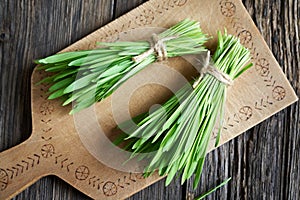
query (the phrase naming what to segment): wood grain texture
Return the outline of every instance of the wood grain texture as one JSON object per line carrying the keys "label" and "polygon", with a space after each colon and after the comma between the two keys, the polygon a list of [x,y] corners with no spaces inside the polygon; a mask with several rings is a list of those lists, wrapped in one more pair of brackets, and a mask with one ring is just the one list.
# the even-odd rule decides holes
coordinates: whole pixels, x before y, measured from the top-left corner
{"label": "wood grain texture", "polygon": [[[31,131],[30,100],[30,77],[34,66],[31,60],[52,54],[65,47],[143,2],[142,0],[134,0],[126,1],[118,0],[110,1],[106,0],[34,1],[0,1],[0,64],[1,84],[0,91],[1,95],[0,110],[0,152],[25,140]],[[181,187],[177,179],[168,187],[163,187],[165,182],[161,181],[134,195],[129,199],[185,199],[187,195],[196,196],[229,176],[233,177],[232,182],[206,199],[300,199],[300,173],[299,165],[300,141],[299,102],[282,111],[241,136],[226,144],[209,154],[204,169],[201,186],[194,192],[190,182]],[[244,4],[276,57],[294,88],[299,96],[299,28],[300,2],[296,0],[280,1],[263,0],[257,1],[244,0]],[[56,177],[45,177],[17,196],[15,199],[90,199]]]}

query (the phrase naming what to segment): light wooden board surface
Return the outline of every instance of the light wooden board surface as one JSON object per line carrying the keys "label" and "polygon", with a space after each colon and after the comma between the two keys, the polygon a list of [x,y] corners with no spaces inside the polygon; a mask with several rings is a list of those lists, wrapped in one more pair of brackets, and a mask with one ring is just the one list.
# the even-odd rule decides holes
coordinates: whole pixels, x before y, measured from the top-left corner
{"label": "light wooden board surface", "polygon": [[[281,99],[277,105],[274,105],[273,101],[271,105],[271,99],[265,99],[263,98],[256,102],[255,101],[253,107],[255,107],[255,110],[258,110],[257,113],[262,113],[261,115],[268,115],[268,112],[267,114],[265,113],[269,111],[273,108],[270,108],[270,107],[275,106],[280,106],[280,102],[283,102]],[[261,77],[268,77],[262,81],[268,83],[270,82],[272,84],[269,86],[266,85],[268,84],[263,85],[267,88],[268,87],[275,87],[272,89],[278,86],[272,85],[274,80],[278,84],[279,81],[272,79],[275,77],[273,76],[265,76],[266,74],[263,73]],[[4,35],[0,35],[3,36],[3,37],[1,45],[3,44],[3,46],[8,43],[5,41],[9,41],[11,35],[7,33],[11,30],[7,29],[3,29],[3,31]],[[38,159],[38,156],[42,156],[42,155],[37,154],[37,156],[33,154],[34,155],[28,155],[27,158],[21,160],[27,162],[31,159],[27,160],[25,160],[29,157],[33,159]],[[40,146],[36,148],[38,149],[34,149],[33,147],[32,151],[34,152],[36,151],[41,152]],[[249,38],[249,33],[246,32],[245,36],[245,42],[249,41],[246,39]],[[283,100],[289,100],[290,96],[292,99],[292,96],[291,95],[287,95],[287,97],[285,96]],[[180,189],[178,192],[180,192],[177,194],[181,194],[183,196],[186,191],[190,191],[188,190],[190,189],[186,190],[182,193]],[[60,176],[65,176],[67,174],[68,170],[67,168],[66,170],[67,172],[60,172],[63,174]],[[285,197],[286,194],[288,198],[288,193],[284,192],[286,193],[279,193],[283,196],[281,197]],[[297,64],[298,63],[293,63],[296,64],[293,68],[291,64],[290,68],[291,67],[290,69],[294,69],[294,68],[297,69]],[[297,131],[297,126],[290,130],[286,130],[288,131]],[[295,48],[294,47],[287,43],[286,46],[291,48]],[[292,142],[292,146],[295,145],[297,145],[297,140],[295,140],[293,144]],[[291,73],[292,77],[296,75],[295,74],[299,73],[297,70],[296,73]],[[298,119],[296,113],[297,115],[297,111],[295,114],[295,112],[292,114],[296,116],[296,120]],[[298,59],[297,56],[293,58],[293,61],[295,62],[296,59]],[[294,160],[295,159],[297,160],[297,157],[291,157],[294,158],[293,160],[292,163],[296,161]],[[291,59],[291,56],[290,58],[288,53],[286,59]],[[59,166],[62,168],[66,168],[67,167],[63,165]],[[227,16],[228,19],[229,18],[235,18],[232,16]],[[257,69],[257,68],[256,67],[256,71],[253,72],[262,72],[258,70]],[[228,138],[224,138],[223,137],[224,141],[230,138],[230,136]],[[14,164],[10,167],[13,167],[18,168],[18,166],[14,166]],[[17,163],[15,164],[23,165],[24,163]],[[240,26],[239,25],[237,22],[237,26],[236,24],[235,28]],[[233,129],[237,129],[234,127],[242,127],[240,126],[234,126]],[[43,167],[42,161],[40,165],[41,166],[42,169]],[[70,168],[76,164],[72,163],[74,164],[70,165]],[[295,174],[297,171],[293,170],[293,174]],[[235,125],[229,122],[230,128],[232,124],[233,125]],[[291,27],[293,27],[293,23],[291,21]],[[33,5],[26,4],[26,6],[31,6]],[[266,52],[263,52],[258,55],[264,55],[262,54]],[[276,26],[277,25],[274,21],[273,23],[273,27],[274,26],[274,22]],[[233,155],[235,153],[236,156],[237,152],[234,152],[233,151]],[[240,194],[236,193],[232,195],[238,195]],[[270,71],[267,75],[269,75],[272,70],[270,70]],[[30,180],[30,177],[29,176],[26,178]],[[211,179],[207,176],[208,177],[203,179]],[[242,188],[244,188],[240,185],[237,186]],[[172,23],[167,21],[164,23]],[[267,66],[265,62],[263,66]],[[291,72],[290,70],[286,70],[287,72]],[[5,134],[5,132],[1,132],[1,134]],[[268,135],[267,137],[271,137],[271,139],[273,139],[272,137]],[[293,186],[295,185],[291,185],[291,188],[295,187]],[[293,194],[297,195],[297,192],[293,193]],[[245,193],[245,195],[249,195],[251,194]],[[235,122],[238,121],[236,118],[234,122]],[[211,160],[209,155],[208,160]],[[67,165],[73,162],[70,162],[65,165]],[[242,183],[245,184],[250,184],[250,182],[248,183]],[[250,32],[251,37],[253,33]],[[275,51],[277,47],[275,44]],[[281,82],[286,84],[287,83],[282,80],[284,82]],[[233,112],[233,117],[235,113],[236,114],[237,113]],[[44,164],[44,166],[49,166],[46,164]],[[249,46],[250,45],[252,44],[248,42]],[[285,88],[284,86],[281,85],[281,87]],[[18,173],[23,174],[21,171]],[[288,15],[290,17],[294,15]],[[223,153],[226,153],[226,151],[223,151]],[[54,160],[54,164],[55,162],[55,158],[53,158]],[[295,27],[297,28],[298,27],[294,25],[294,27]],[[272,97],[273,95],[273,90],[272,91]],[[265,111],[262,109],[266,108]],[[285,141],[287,142],[291,142],[292,141]],[[58,35],[61,37],[64,37],[60,35]],[[298,50],[296,46],[296,51]],[[251,146],[253,148],[257,148],[252,146]],[[275,98],[276,101],[276,95],[274,98]],[[280,127],[283,125],[280,124],[278,125],[281,125]],[[227,14],[225,13],[227,15],[229,14],[227,12]],[[244,23],[241,25],[245,25]],[[295,37],[297,38],[297,34]],[[264,59],[266,60],[270,60],[268,59]],[[264,61],[264,60],[260,60],[260,61]],[[273,66],[275,65],[271,65],[269,66]],[[15,75],[17,74],[13,74],[11,75]],[[299,146],[299,142],[298,140],[298,144]],[[21,170],[22,166],[21,168],[18,170]],[[217,170],[217,166],[215,169]],[[289,7],[292,8],[293,6]],[[298,55],[299,57],[299,54],[295,54]],[[39,128],[38,126],[35,127]],[[276,12],[276,11],[277,10],[273,11]],[[3,84],[2,88],[4,86]],[[267,98],[267,97],[268,96],[264,97]],[[255,117],[251,118],[253,119]],[[24,131],[23,128],[22,131]],[[289,148],[291,148],[290,145]],[[241,152],[237,151],[239,152],[238,154]],[[65,159],[66,158],[62,159],[65,160]],[[34,161],[37,162],[37,160]],[[68,161],[69,160],[65,161],[68,162]],[[211,162],[208,163],[211,164]],[[9,169],[11,168],[9,167],[8,167]],[[297,1],[296,4],[297,6]],[[174,20],[176,19],[171,19]],[[290,35],[293,36],[295,35]],[[255,40],[254,38],[253,41]],[[276,43],[276,38],[275,41]],[[271,95],[270,93],[270,95],[269,98]],[[270,106],[268,107],[265,106]],[[7,115],[2,115],[5,116]],[[28,126],[27,129],[28,131]],[[265,134],[267,133],[262,133]],[[220,147],[223,148],[225,147]],[[233,166],[232,164],[231,167]],[[289,166],[288,164],[287,167]],[[227,169],[228,171],[228,166]],[[283,175],[284,177],[284,172]],[[19,177],[21,176],[20,174]],[[188,187],[189,189],[189,184]],[[101,4],[100,6],[102,6]],[[159,10],[158,8],[157,10]],[[107,14],[106,16],[108,16]],[[209,29],[208,27],[207,29]],[[261,29],[263,29],[262,27]],[[255,35],[257,35],[256,33]],[[29,37],[28,35],[27,37]],[[287,66],[289,66],[288,64]],[[265,69],[264,67],[263,69]],[[271,69],[270,67],[269,69]],[[23,87],[25,87],[24,85]],[[264,94],[266,94],[265,92]],[[252,107],[251,105],[250,107]],[[256,115],[252,115],[254,116]],[[261,133],[260,131],[259,133]],[[294,132],[296,133],[298,132]],[[17,134],[16,132],[15,134]],[[256,137],[258,137],[257,135]],[[58,156],[60,155],[56,155]],[[61,157],[57,157],[59,158]],[[14,170],[13,168],[12,170]],[[257,178],[259,178],[258,176]],[[234,182],[233,184],[235,184]],[[281,190],[283,190],[282,188]],[[238,11],[237,12],[238,14]],[[230,12],[229,13],[230,15]],[[30,73],[30,70],[29,71]],[[4,99],[4,96],[3,97]],[[266,105],[267,104],[269,105]],[[48,107],[49,109],[49,106]],[[25,128],[26,130],[26,127]],[[56,149],[57,151],[57,148]],[[271,149],[270,150],[271,152]],[[205,184],[205,181],[204,182]],[[172,186],[171,187],[172,189]]]}

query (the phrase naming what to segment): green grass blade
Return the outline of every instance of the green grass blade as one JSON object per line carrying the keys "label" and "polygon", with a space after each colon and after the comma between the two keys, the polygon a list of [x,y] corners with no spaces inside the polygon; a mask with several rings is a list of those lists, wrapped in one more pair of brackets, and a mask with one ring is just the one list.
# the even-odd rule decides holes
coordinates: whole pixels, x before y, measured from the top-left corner
{"label": "green grass blade", "polygon": [[231,177],[225,180],[220,184],[214,188],[211,189],[198,197],[195,198],[195,200],[201,200],[208,196],[209,195],[214,192],[218,189],[222,187],[228,183],[231,179]]}

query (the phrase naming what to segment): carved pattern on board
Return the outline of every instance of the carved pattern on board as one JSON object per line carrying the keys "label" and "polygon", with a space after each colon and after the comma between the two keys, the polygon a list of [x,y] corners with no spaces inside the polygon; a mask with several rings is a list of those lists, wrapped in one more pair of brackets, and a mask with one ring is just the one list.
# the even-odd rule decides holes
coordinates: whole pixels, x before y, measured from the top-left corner
{"label": "carved pattern on board", "polygon": [[40,164],[40,158],[41,156],[37,154],[33,154],[30,156],[26,156],[28,157],[24,158],[19,162],[18,162],[11,167],[6,169],[6,171],[8,175],[8,177],[12,180],[31,168],[33,168],[38,165]]}
{"label": "carved pattern on board", "polygon": [[142,173],[137,173],[129,172],[128,174],[123,176],[119,178],[118,179],[116,183],[117,183],[117,185],[120,189],[124,189],[132,184],[137,182],[140,179],[144,179],[144,177]]}
{"label": "carved pattern on board", "polygon": [[60,155],[55,156],[55,164],[59,166],[60,166],[61,169],[65,169],[68,171],[66,172],[70,172],[70,167],[75,163],[73,162],[67,157],[63,156],[63,154],[58,154]]}
{"label": "carved pattern on board", "polygon": [[89,177],[90,171],[88,167],[84,165],[80,165],[82,166],[77,167],[75,171],[75,178],[78,180],[85,180]]}
{"label": "carved pattern on board", "polygon": [[238,38],[240,39],[241,44],[242,44],[247,47],[248,47],[250,43],[252,46],[251,40],[252,42],[252,35],[249,31],[245,30],[244,30],[242,31],[238,34]]}
{"label": "carved pattern on board", "polygon": [[221,12],[223,16],[228,17],[233,17],[231,16],[235,15],[236,11],[236,7],[235,4],[229,1],[222,1],[219,3],[221,7]]}
{"label": "carved pattern on board", "polygon": [[255,114],[254,109],[256,112],[260,112],[267,108],[275,104],[273,100],[278,101],[281,101],[285,98],[286,94],[285,88],[279,85],[276,85],[277,82],[271,72],[269,60],[260,54],[254,44],[253,38],[253,34],[243,26],[239,17],[235,16],[236,14],[236,6],[233,1],[227,0],[219,0],[220,11],[223,16],[227,18],[231,18],[230,23],[236,35],[240,40],[241,44],[242,44],[250,50],[252,59],[254,64],[254,68],[257,73],[263,80],[265,84],[265,87],[272,89],[269,96],[263,97],[254,102],[251,106],[246,105],[241,108],[238,113],[234,113],[233,115],[228,117],[224,120],[224,124],[223,129],[227,130],[228,129],[233,127],[241,121],[236,119],[236,115],[242,121],[248,121]]}
{"label": "carved pattern on board", "polygon": [[46,116],[47,115],[51,115],[54,110],[54,106],[48,101],[46,101],[40,105],[39,110],[41,114]]}
{"label": "carved pattern on board", "polygon": [[9,179],[8,174],[4,169],[0,169],[0,191],[1,191],[5,190],[8,184]]}
{"label": "carved pattern on board", "polygon": [[173,7],[175,6],[173,5],[180,7],[184,6],[188,1],[189,0],[170,0],[169,3],[170,6]]}
{"label": "carved pattern on board", "polygon": [[[41,125],[39,129],[39,130],[41,134],[40,138],[44,141],[46,142],[51,141],[53,137],[48,135],[53,132],[52,121],[52,117],[51,117],[55,111],[54,106],[52,103],[52,101],[47,99],[47,92],[50,85],[49,84],[45,85],[41,84],[37,86],[40,88],[38,88],[41,92],[40,99],[41,97],[42,102],[38,108],[38,109],[40,116],[39,124]],[[48,158],[48,157],[53,155],[54,150],[54,148],[52,144],[48,144],[43,146],[41,150],[41,154],[44,158]],[[40,81],[50,76],[49,74],[45,72],[40,71],[38,72]],[[53,152],[49,152],[47,151],[47,147],[51,149]]]}
{"label": "carved pattern on board", "polygon": [[[123,25],[119,28],[115,28],[105,29],[103,30],[103,34],[99,37],[99,41],[111,41],[109,42],[115,41],[119,38],[115,37],[122,32],[139,27],[144,26],[148,26],[152,24],[154,22],[155,18],[158,18],[166,12],[168,12],[177,7],[182,7],[186,5],[188,1],[189,0],[165,0],[167,1],[153,2],[151,8],[142,8],[141,12],[136,16],[135,17],[133,21],[131,20],[123,19]],[[89,49],[95,48],[96,44],[89,44]]]}
{"label": "carved pattern on board", "polygon": [[47,138],[43,136],[41,136],[41,139],[45,140],[43,141],[48,141],[52,139],[52,137],[49,137]]}
{"label": "carved pattern on board", "polygon": [[264,80],[265,84],[266,82],[265,86],[268,87],[274,87],[276,83],[276,80],[274,80],[272,74],[271,76],[267,76]]}
{"label": "carved pattern on board", "polygon": [[170,2],[166,1],[161,1],[161,3],[159,3],[155,4],[155,10],[158,14],[162,14],[170,9],[175,7],[175,3],[174,5],[173,1],[168,1]]}
{"label": "carved pattern on board", "polygon": [[272,90],[273,98],[278,101],[282,101],[285,97],[286,96],[286,92],[284,88],[281,86],[277,86]]}
{"label": "carved pattern on board", "polygon": [[252,117],[253,113],[252,108],[249,106],[243,106],[243,107],[239,109],[239,114],[238,112],[239,119],[243,121],[247,121]]}
{"label": "carved pattern on board", "polygon": [[42,146],[41,151],[41,155],[45,158],[52,157],[53,155],[54,153],[55,155],[55,149],[53,145],[51,144],[46,144]]}
{"label": "carved pattern on board", "polygon": [[131,172],[126,174],[119,178],[115,181],[111,180],[103,180],[100,175],[99,177],[97,174],[91,174],[90,168],[84,165],[80,165],[82,166],[77,167],[75,171],[75,178],[80,181],[83,181],[91,187],[102,193],[106,196],[112,196],[116,195],[119,190],[126,189],[132,185],[133,184],[138,182],[138,180],[144,179],[144,177],[142,173],[137,173]]}
{"label": "carved pattern on board", "polygon": [[261,100],[255,102],[255,107],[253,107],[257,110],[262,110],[266,108],[271,105],[273,105],[273,102],[271,101],[269,96],[265,97],[264,99],[264,97],[260,99]]}
{"label": "carved pattern on board", "polygon": [[237,113],[232,114],[232,116],[227,117],[224,121],[223,129],[228,130],[226,129],[232,128],[236,125],[242,122],[242,121],[245,122],[251,119],[253,115],[253,110],[251,106],[246,105],[242,107],[241,107]]}
{"label": "carved pattern on board", "polygon": [[135,23],[139,26],[144,26],[149,25],[154,21],[155,17],[155,12],[153,10],[147,9],[149,10],[145,9],[141,12],[141,14],[135,18]]}
{"label": "carved pattern on board", "polygon": [[104,181],[101,181],[99,177],[95,176],[92,176],[92,177],[88,179],[88,184],[92,186],[94,188],[95,188],[100,191],[101,189],[102,184],[103,186]]}
{"label": "carved pattern on board", "polygon": [[263,77],[267,77],[269,75],[270,71],[270,65],[268,60],[264,58],[261,58],[257,60],[255,64],[255,68],[258,74]]}
{"label": "carved pattern on board", "polygon": [[103,192],[105,196],[112,196],[116,194],[117,192],[117,187],[115,183],[110,181],[106,182],[103,186]]}

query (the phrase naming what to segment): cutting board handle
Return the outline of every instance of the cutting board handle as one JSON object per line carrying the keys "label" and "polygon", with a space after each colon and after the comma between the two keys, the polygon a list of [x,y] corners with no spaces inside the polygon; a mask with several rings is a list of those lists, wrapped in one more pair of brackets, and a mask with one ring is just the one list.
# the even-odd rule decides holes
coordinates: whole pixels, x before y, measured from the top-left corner
{"label": "cutting board handle", "polygon": [[28,139],[28,140],[14,147],[0,153],[0,199],[10,199],[22,191],[42,177],[46,175],[46,170],[45,166],[47,166],[45,162],[43,162],[43,157],[41,153],[41,145],[37,144],[41,141],[33,141],[32,139]]}

